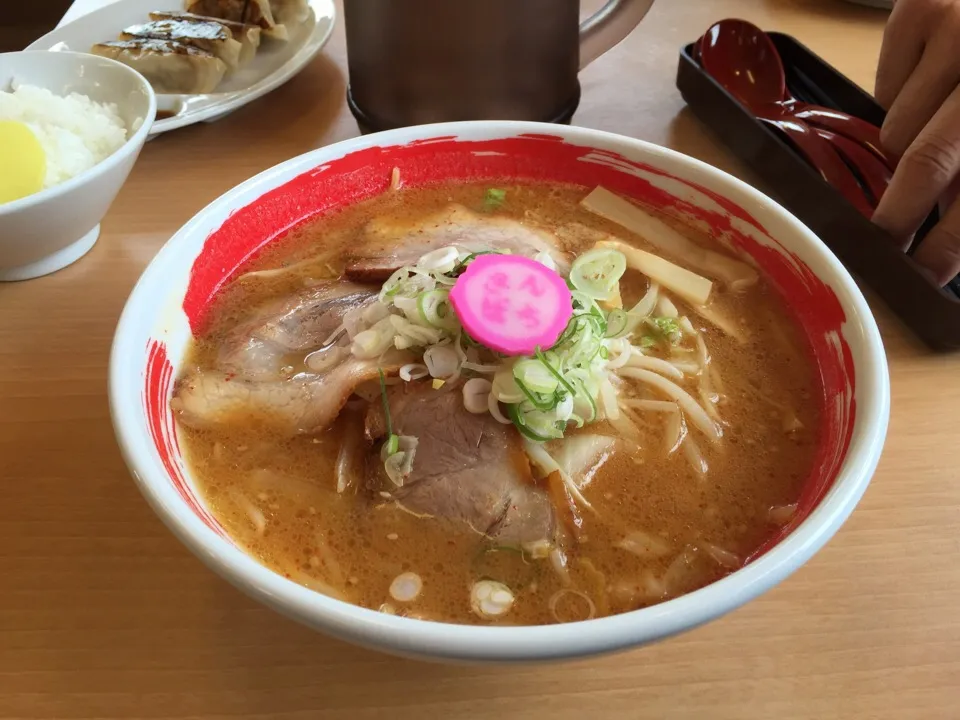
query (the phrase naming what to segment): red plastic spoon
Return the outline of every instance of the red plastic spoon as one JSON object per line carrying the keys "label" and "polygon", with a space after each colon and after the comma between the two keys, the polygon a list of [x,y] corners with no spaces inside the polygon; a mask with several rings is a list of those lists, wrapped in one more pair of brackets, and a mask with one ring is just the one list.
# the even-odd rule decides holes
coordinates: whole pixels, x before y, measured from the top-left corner
{"label": "red plastic spoon", "polygon": [[855,141],[822,128],[816,128],[815,132],[821,137],[832,143],[834,147],[847,162],[858,174],[872,197],[875,206],[887,189],[892,176],[892,171],[871,152]]}
{"label": "red plastic spoon", "polygon": [[872,216],[873,208],[853,173],[830,143],[813,132],[805,122],[792,117],[777,100],[785,95],[785,77],[775,48],[766,36],[749,23],[737,20],[725,20],[712,26],[700,41],[700,57],[703,68],[761,120],[781,131],[795,147],[820,174],[823,179],[839,191],[866,217]]}
{"label": "red plastic spoon", "polygon": [[729,19],[714,24],[700,40],[701,63],[704,69],[751,110],[763,109],[764,116],[790,115],[808,123],[847,137],[865,146],[890,168],[896,167],[882,149],[878,128],[858,118],[835,110],[801,102],[791,97],[787,88],[783,64],[776,47],[771,38],[759,28],[745,20]]}
{"label": "red plastic spoon", "polygon": [[812,167],[817,170],[823,179],[840,192],[860,212],[868,218],[873,216],[874,207],[853,173],[836,149],[824,138],[803,122],[786,116],[777,118],[765,117],[754,108],[757,118],[781,131],[793,145],[796,151],[803,156]]}

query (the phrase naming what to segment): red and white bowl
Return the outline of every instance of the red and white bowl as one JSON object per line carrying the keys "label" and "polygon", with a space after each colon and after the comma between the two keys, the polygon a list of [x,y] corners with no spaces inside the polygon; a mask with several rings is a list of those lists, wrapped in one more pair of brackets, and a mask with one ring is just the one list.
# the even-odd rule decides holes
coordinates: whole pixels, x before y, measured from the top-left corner
{"label": "red and white bowl", "polygon": [[[344,640],[402,655],[461,661],[524,661],[580,657],[649,643],[700,625],[736,608],[783,580],[822,547],[851,513],[866,488],[880,456],[889,417],[889,379],[881,339],[868,306],[849,274],[818,238],[779,205],[737,179],[689,157],[637,140],[588,129],[527,123],[485,121],[415,127],[362,137],[310,152],[264,172],[223,195],[194,217],[163,247],[134,288],[119,321],[110,362],[110,404],[119,446],[141,491],[167,526],[212,569],[248,594],[292,618]],[[783,297],[807,335],[823,385],[824,411],[818,458],[793,521],[742,569],[700,590],[650,608],[586,622],[540,627],[483,627],[440,624],[386,615],[323,596],[268,570],[235,545],[204,506],[181,455],[168,399],[193,331],[201,326],[211,299],[257,251],[309,219],[385,191],[393,168],[399,167],[404,185],[509,178],[598,185],[664,208],[720,233],[754,260]]]}

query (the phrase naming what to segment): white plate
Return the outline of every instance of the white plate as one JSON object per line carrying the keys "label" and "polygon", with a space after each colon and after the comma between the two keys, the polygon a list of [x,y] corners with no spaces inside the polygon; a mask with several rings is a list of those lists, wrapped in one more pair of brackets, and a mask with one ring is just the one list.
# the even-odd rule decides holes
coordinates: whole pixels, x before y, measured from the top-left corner
{"label": "white plate", "polygon": [[[291,37],[285,43],[264,38],[255,58],[245,67],[227,76],[215,93],[200,95],[158,95],[158,117],[169,113],[173,115],[157,120],[150,132],[152,136],[199,122],[216,120],[275,89],[292,78],[316,56],[329,39],[335,24],[336,12],[333,0],[306,0],[312,14],[304,21],[288,28]],[[148,21],[150,11],[182,11],[182,4],[176,0],[121,0],[83,16],[50,32],[29,46],[28,50],[68,50],[88,52],[95,43],[116,39],[119,33],[128,26]]]}

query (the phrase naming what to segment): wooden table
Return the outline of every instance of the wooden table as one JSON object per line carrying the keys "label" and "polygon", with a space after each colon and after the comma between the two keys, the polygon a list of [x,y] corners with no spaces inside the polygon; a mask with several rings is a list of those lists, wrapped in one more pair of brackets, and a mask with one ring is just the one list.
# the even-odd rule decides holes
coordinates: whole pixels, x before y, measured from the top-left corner
{"label": "wooden table", "polygon": [[[683,718],[712,719],[783,718],[960,718],[960,449],[951,410],[960,405],[960,359],[930,354],[875,301],[892,371],[893,414],[887,446],[874,482],[848,524],[819,555],[780,587],[724,619],[660,645],[614,657],[548,667],[442,667],[395,659],[332,641],[255,604],[209,572],[166,531],[131,483],[115,445],[105,395],[109,346],[117,317],[135,280],[166,239],[205,204],[244,179],[291,156],[357,134],[344,102],[344,40],[340,27],[326,54],[282,89],[218,123],[170,133],[149,144],[107,218],[99,244],[83,261],[49,278],[0,286],[0,718],[392,718]],[[673,85],[678,48],[719,17],[740,16],[795,35],[855,79],[870,88],[885,14],[832,0],[660,0],[637,33],[583,72],[583,101],[575,123],[659,142],[751,179],[685,108]]]}

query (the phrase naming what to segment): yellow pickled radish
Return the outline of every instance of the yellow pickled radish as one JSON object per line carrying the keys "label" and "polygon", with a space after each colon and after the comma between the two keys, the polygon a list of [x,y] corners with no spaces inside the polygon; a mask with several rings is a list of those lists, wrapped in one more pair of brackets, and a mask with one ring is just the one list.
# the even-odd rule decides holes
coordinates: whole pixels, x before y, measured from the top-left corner
{"label": "yellow pickled radish", "polygon": [[42,190],[46,171],[46,156],[38,138],[26,124],[15,121],[0,121],[0,193],[0,203],[11,202]]}

